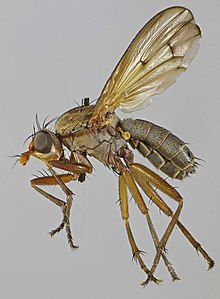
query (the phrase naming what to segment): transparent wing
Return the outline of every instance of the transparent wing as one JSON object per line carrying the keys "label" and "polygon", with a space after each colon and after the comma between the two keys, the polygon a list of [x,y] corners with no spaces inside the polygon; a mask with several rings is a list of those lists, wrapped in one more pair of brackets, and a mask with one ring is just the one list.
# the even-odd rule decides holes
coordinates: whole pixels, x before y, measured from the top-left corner
{"label": "transparent wing", "polygon": [[195,23],[193,15],[188,9],[181,7],[171,7],[159,13],[155,16],[144,26],[131,43],[111,75],[103,89],[95,107],[91,122],[92,123],[103,118],[107,111],[113,111],[118,107],[125,112],[131,112],[143,108],[151,103],[151,97],[162,92],[177,80],[178,75],[184,72],[197,52],[201,35],[200,29]]}

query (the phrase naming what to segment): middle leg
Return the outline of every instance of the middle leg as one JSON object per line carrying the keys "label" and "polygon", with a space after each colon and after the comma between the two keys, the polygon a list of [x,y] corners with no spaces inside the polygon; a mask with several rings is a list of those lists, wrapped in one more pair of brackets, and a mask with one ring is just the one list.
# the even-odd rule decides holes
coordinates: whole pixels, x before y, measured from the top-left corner
{"label": "middle leg", "polygon": [[[130,172],[126,170],[123,174],[125,178],[126,182],[127,185],[134,199],[143,215],[145,215],[148,225],[153,241],[157,251],[158,251],[158,247],[160,243],[159,240],[158,236],[154,227],[147,207],[138,189]],[[179,280],[180,279],[177,275],[171,264],[167,258],[164,252],[162,252],[162,257],[167,268],[171,276],[173,281],[175,280]]]}
{"label": "middle leg", "polygon": [[132,251],[133,256],[137,259],[139,264],[141,268],[147,275],[148,277],[150,274],[151,280],[152,280],[157,284],[159,284],[162,280],[155,278],[151,272],[146,266],[142,258],[141,257],[141,252],[138,248],[135,241],[130,227],[129,220],[128,200],[127,189],[126,181],[123,174],[122,173],[119,177],[119,197],[121,210],[122,218],[125,224],[125,226],[127,233],[128,238]]}

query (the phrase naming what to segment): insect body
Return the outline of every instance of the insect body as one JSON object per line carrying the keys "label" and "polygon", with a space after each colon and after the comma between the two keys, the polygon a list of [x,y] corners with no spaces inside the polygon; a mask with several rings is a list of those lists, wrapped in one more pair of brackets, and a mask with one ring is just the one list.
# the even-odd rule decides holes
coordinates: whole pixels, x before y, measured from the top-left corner
{"label": "insect body", "polygon": [[[134,162],[134,157],[132,149],[136,149],[155,166],[171,178],[181,180],[196,171],[196,159],[186,144],[166,129],[144,120],[121,119],[115,114],[115,109],[119,108],[126,113],[143,108],[151,102],[151,96],[160,93],[176,81],[177,76],[185,71],[197,51],[201,32],[190,11],[182,7],[171,7],[159,13],[146,24],[134,39],[111,75],[95,105],[90,105],[88,99],[84,100],[82,106],[69,110],[59,117],[55,124],[55,132],[49,130],[47,124],[34,133],[28,151],[20,155],[20,163],[24,166],[32,155],[45,163],[51,175],[36,178],[30,181],[33,188],[61,208],[63,213],[63,219],[60,225],[50,233],[52,237],[65,227],[68,241],[72,249],[78,248],[73,241],[70,225],[70,213],[73,197],[72,191],[65,184],[74,180],[85,181],[85,174],[89,174],[93,171],[93,167],[89,160],[90,155],[95,158],[118,174],[120,207],[132,253],[147,276],[142,284],[146,285],[151,280],[158,284],[160,280],[154,274],[160,259],[163,260],[173,280],[179,279],[165,253],[164,249],[175,226],[179,227],[182,232],[196,250],[201,253],[208,263],[209,270],[215,263],[179,220],[183,204],[183,200],[180,194],[165,180],[144,165]],[[131,194],[139,209],[146,219],[155,248],[155,255],[151,268],[146,267],[134,238],[129,221],[128,191]],[[140,190],[171,219],[161,239],[157,234],[146,204]],[[48,193],[40,187],[44,185],[59,185],[66,195],[66,201],[61,200]],[[161,196],[158,191],[171,197],[177,204],[177,209],[173,212]],[[54,169],[62,169],[65,173],[60,174]]]}

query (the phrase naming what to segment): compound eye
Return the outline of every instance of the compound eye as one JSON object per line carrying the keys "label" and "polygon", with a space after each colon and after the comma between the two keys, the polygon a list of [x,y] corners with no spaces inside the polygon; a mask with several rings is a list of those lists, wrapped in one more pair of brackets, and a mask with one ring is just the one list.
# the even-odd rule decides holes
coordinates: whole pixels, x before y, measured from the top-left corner
{"label": "compound eye", "polygon": [[53,141],[49,133],[48,133],[44,131],[37,132],[34,138],[34,144],[33,142],[34,148],[35,150],[40,153],[45,153],[45,154],[50,152],[53,144]]}

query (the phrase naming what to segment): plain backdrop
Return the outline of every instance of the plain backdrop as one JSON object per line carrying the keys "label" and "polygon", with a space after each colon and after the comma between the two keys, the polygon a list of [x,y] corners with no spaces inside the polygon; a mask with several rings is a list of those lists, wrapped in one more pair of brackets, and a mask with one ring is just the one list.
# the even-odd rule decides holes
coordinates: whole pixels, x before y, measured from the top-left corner
{"label": "plain backdrop", "polygon": [[[110,1],[32,0],[8,1],[1,0],[0,5],[0,84],[1,114],[0,121],[1,135],[0,170],[1,174],[0,227],[0,272],[1,278],[0,297],[5,299],[12,298],[83,298],[164,298],[208,298],[215,299],[220,298],[220,285],[219,254],[220,250],[219,225],[219,166],[220,141],[219,126],[219,62],[220,33],[219,20],[220,0],[202,1],[164,1],[142,0],[130,1],[116,0]],[[9,157],[27,150],[28,144],[23,145],[24,140],[31,134],[36,112],[42,122],[45,117],[54,118],[76,105],[74,100],[80,103],[83,97],[97,98],[104,84],[131,40],[146,22],[159,11],[172,5],[182,5],[191,9],[197,22],[201,27],[203,36],[198,54],[189,68],[174,85],[161,95],[154,98],[153,104],[144,110],[133,113],[133,117],[147,119],[167,128],[189,143],[196,156],[204,160],[195,175],[183,182],[168,181],[176,186],[184,198],[184,208],[181,216],[181,220],[216,261],[216,267],[208,273],[206,263],[201,255],[196,252],[176,227],[167,245],[168,257],[182,280],[172,283],[162,261],[157,270],[157,276],[165,279],[159,287],[152,283],[144,289],[138,284],[145,276],[132,258],[118,204],[117,178],[105,167],[93,159],[94,173],[82,184],[76,182],[69,185],[75,194],[71,218],[71,224],[75,242],[81,246],[77,252],[71,252],[66,241],[65,230],[52,240],[47,233],[61,222],[62,215],[59,209],[34,191],[28,181],[45,166],[33,157],[23,170],[18,163],[11,169],[16,160]],[[144,257],[149,266],[152,261],[154,250],[144,219],[131,199],[131,222],[139,247],[146,252]],[[159,235],[164,231],[168,219],[146,200]],[[149,162],[143,159],[136,153],[136,160],[149,166]],[[63,196],[57,187],[49,190],[55,195]],[[173,207],[171,199],[166,200]]]}

